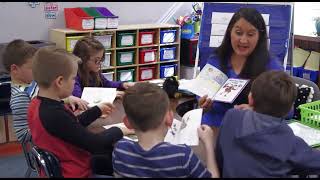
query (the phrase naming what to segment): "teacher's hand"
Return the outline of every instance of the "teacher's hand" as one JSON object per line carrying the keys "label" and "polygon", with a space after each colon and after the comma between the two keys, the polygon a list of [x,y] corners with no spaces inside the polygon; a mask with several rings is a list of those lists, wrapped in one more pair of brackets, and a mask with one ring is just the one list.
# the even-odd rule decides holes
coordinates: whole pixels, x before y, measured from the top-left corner
{"label": "teacher's hand", "polygon": [[204,111],[208,111],[212,106],[213,101],[209,98],[208,97],[206,94],[205,96],[201,97],[198,102],[199,106],[199,107],[204,109]]}

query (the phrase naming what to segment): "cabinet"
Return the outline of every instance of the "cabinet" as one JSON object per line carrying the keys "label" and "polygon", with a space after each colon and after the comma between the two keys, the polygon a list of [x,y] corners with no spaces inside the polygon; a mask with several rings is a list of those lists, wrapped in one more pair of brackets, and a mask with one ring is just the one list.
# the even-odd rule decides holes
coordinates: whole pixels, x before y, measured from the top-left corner
{"label": "cabinet", "polygon": [[[117,29],[91,30],[81,31],[70,29],[51,29],[49,33],[49,39],[56,44],[57,47],[65,49],[70,52],[71,52],[77,40],[85,36],[93,36],[102,42],[106,50],[106,57],[102,67],[102,71],[107,78],[114,81],[141,81],[155,79],[165,78],[166,76],[173,75],[179,78],[180,70],[180,26],[171,24],[137,24],[135,25],[119,25]],[[165,53],[166,59],[163,60],[163,53]],[[162,69],[167,67],[171,67],[168,70]]]}

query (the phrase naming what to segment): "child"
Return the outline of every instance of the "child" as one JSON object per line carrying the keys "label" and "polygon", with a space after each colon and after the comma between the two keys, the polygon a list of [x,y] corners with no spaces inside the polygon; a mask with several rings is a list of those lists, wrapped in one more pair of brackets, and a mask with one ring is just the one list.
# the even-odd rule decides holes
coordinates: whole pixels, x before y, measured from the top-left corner
{"label": "child", "polygon": [[254,80],[248,97],[250,108],[246,110],[232,109],[227,112],[222,124],[218,137],[216,148],[216,154],[219,170],[223,177],[282,177],[299,172],[308,173],[320,173],[320,152],[310,147],[300,138],[294,135],[290,127],[285,123],[284,118],[292,107],[296,97],[297,91],[296,87],[289,75],[282,71],[271,70],[263,73]]}
{"label": "child", "polygon": [[135,142],[129,140],[123,139],[118,142],[115,146],[112,158],[115,176],[126,177],[202,177],[218,177],[218,170],[215,163],[214,154],[213,150],[214,146],[213,140],[214,136],[213,131],[206,124],[198,128],[199,137],[204,142],[207,159],[207,170],[202,164],[198,158],[188,146],[184,145],[175,145],[164,142],[164,138],[173,121],[173,115],[169,105],[169,99],[165,91],[154,84],[146,83],[138,83],[128,88],[123,98],[123,103],[126,116],[123,123],[130,129],[134,129],[139,141]]}
{"label": "child", "polygon": [[109,155],[110,160],[107,165],[112,169],[111,155],[114,143],[123,137],[123,133],[127,132],[125,128],[121,129],[114,127],[97,134],[93,134],[86,129],[87,126],[98,118],[103,114],[108,116],[112,111],[114,107],[111,103],[103,103],[88,110],[76,117],[67,106],[61,103],[61,99],[70,96],[73,89],[75,79],[77,72],[78,65],[77,63],[80,59],[62,49],[47,47],[39,49],[35,55],[32,66],[33,70],[33,76],[39,87],[39,95],[31,101],[28,111],[28,120],[31,133],[34,144],[43,149],[51,152],[56,155],[60,162],[63,177],[87,177],[91,176],[90,161],[91,154],[104,154]]}
{"label": "child", "polygon": [[103,45],[97,40],[92,37],[85,37],[79,40],[78,40],[73,50],[73,54],[79,57],[83,61],[79,64],[79,68],[73,92],[72,93],[74,96],[81,97],[82,93],[84,87],[104,87],[117,88],[121,90],[126,89],[135,83],[129,82],[115,82],[107,80],[102,74],[100,69],[103,62],[105,58],[105,49]]}
{"label": "child", "polygon": [[[38,90],[37,84],[33,81],[32,70],[32,58],[35,53],[37,49],[30,44],[21,39],[17,39],[10,42],[6,47],[3,56],[3,63],[6,70],[10,73],[11,79],[11,92],[10,107],[12,111],[13,119],[13,125],[17,138],[21,143],[24,142],[28,129],[27,114],[27,110],[30,102],[33,97],[37,94]],[[86,109],[88,103],[76,97],[69,97],[68,100],[73,109],[77,103],[80,109]]]}

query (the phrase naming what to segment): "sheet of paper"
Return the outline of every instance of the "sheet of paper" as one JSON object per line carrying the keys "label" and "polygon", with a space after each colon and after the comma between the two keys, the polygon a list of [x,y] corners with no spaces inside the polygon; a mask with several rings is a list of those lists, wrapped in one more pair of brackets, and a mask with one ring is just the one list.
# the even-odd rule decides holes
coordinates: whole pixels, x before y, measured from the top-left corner
{"label": "sheet of paper", "polygon": [[209,98],[213,98],[214,96],[223,84],[227,81],[228,77],[221,71],[215,67],[209,64],[206,64],[195,79],[188,81],[188,83],[184,83],[179,85],[179,89],[181,89],[189,91],[201,97],[207,94]]}
{"label": "sheet of paper", "polygon": [[151,62],[155,61],[155,53],[153,52],[146,52],[144,56],[144,61],[147,62]]}
{"label": "sheet of paper", "polygon": [[151,69],[147,70],[143,70],[141,74],[141,78],[142,80],[147,79],[151,79],[153,76],[153,70]]}
{"label": "sheet of paper", "polygon": [[88,106],[91,107],[92,107],[101,103],[106,102],[113,103],[113,102],[116,97],[116,88],[109,88],[91,87],[84,87],[83,92],[81,98],[89,103]]}
{"label": "sheet of paper", "polygon": [[171,68],[165,68],[164,71],[164,77],[167,77],[174,76],[174,72],[175,68],[173,67],[169,67]]}
{"label": "sheet of paper", "polygon": [[127,46],[128,45],[133,45],[133,36],[129,35],[124,35],[126,36],[122,36],[121,41],[121,45]]}
{"label": "sheet of paper", "polygon": [[129,71],[130,72],[121,72],[120,77],[120,81],[130,81],[133,77],[133,73]]}
{"label": "sheet of paper", "polygon": [[82,22],[82,28],[85,29],[93,29],[94,27],[94,19],[83,19]]}
{"label": "sheet of paper", "polygon": [[127,63],[132,62],[133,58],[133,53],[124,53],[120,55],[120,62],[125,63]]}
{"label": "sheet of paper", "polygon": [[293,51],[293,67],[302,67],[305,63],[310,54],[310,51],[305,50],[300,48],[294,48]]}
{"label": "sheet of paper", "polygon": [[229,78],[225,83],[219,90],[216,94],[213,99],[216,101],[226,102],[228,103],[232,103],[240,93],[249,81],[250,80],[241,79],[237,79]]}
{"label": "sheet of paper", "polygon": [[211,35],[220,36],[224,36],[228,25],[224,24],[212,24],[211,31]]}
{"label": "sheet of paper", "polygon": [[142,34],[141,40],[141,44],[148,44],[153,43],[153,35],[151,34],[144,34],[143,36]]}
{"label": "sheet of paper", "polygon": [[189,146],[195,146],[199,145],[199,138],[198,134],[197,129],[201,125],[201,121],[203,109],[195,109],[188,112],[183,116],[181,121],[174,119],[173,123],[171,127],[168,131],[165,137],[164,141],[167,142],[174,144],[185,144]]}
{"label": "sheet of paper", "polygon": [[309,127],[298,122],[295,122],[288,124],[291,129],[292,129],[294,134],[299,137],[301,138],[310,146],[320,143],[320,130]]}
{"label": "sheet of paper", "polygon": [[306,61],[305,64],[304,69],[315,71],[319,71],[320,59],[320,53],[315,51],[311,51],[310,55]]}
{"label": "sheet of paper", "polygon": [[118,26],[118,18],[107,18],[108,26],[108,28],[117,28]]}
{"label": "sheet of paper", "polygon": [[174,59],[174,51],[172,50],[164,50],[163,55],[163,59]]}
{"label": "sheet of paper", "polygon": [[[127,127],[123,124],[125,123],[117,123],[115,124],[114,124],[103,126],[105,129],[108,129],[112,127],[120,127],[118,128]],[[138,140],[137,136],[133,134],[132,135],[128,135],[124,136],[124,138],[137,142]]]}
{"label": "sheet of paper", "polygon": [[224,36],[210,36],[209,48],[210,47],[219,47],[221,44],[223,40]]}
{"label": "sheet of paper", "polygon": [[[229,24],[230,21],[234,13],[226,12],[212,12],[212,16],[211,21],[212,25],[213,23],[220,24]],[[266,25],[269,25],[269,22],[270,14],[261,14],[264,20]]]}

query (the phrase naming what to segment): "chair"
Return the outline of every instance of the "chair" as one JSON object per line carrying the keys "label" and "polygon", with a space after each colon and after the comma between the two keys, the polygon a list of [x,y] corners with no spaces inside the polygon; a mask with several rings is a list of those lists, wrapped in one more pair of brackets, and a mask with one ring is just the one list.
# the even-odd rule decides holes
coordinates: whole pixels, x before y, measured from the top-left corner
{"label": "chair", "polygon": [[28,167],[26,172],[25,173],[25,178],[29,178],[31,174],[31,172],[37,172],[37,170],[35,166],[33,160],[32,162],[31,151],[32,146],[33,148],[32,138],[30,133],[29,130],[28,131],[25,138],[24,138],[23,142],[21,142],[22,147],[23,151],[27,164]]}
{"label": "chair", "polygon": [[307,79],[302,78],[294,76],[291,76],[296,84],[299,84],[299,86],[301,85],[305,85],[311,87],[313,87],[314,91],[313,97],[312,101],[315,101],[320,100],[320,91],[318,85],[313,82]]}
{"label": "chair", "polygon": [[9,142],[9,130],[8,119],[8,115],[11,114],[10,104],[11,90],[11,85],[10,81],[5,81],[7,82],[0,82],[0,116],[4,116],[5,130],[6,138],[6,142]]}
{"label": "chair", "polygon": [[34,161],[36,169],[39,175],[40,175],[40,170],[44,171],[44,174],[49,178],[63,178],[59,160],[57,158],[53,153],[46,151],[34,145],[31,150],[31,153],[32,161]]}

